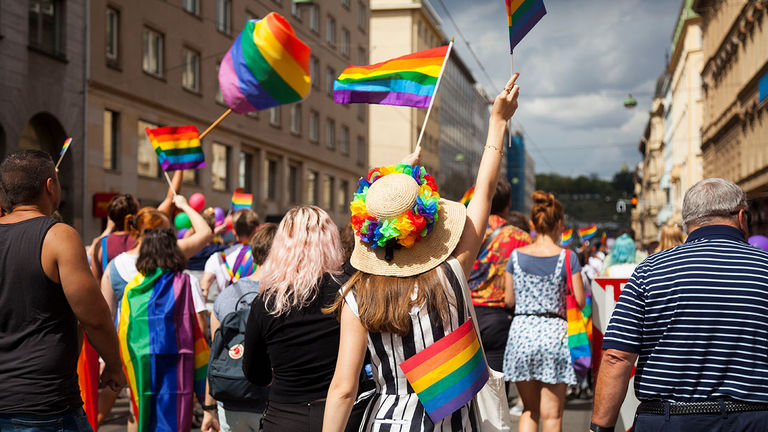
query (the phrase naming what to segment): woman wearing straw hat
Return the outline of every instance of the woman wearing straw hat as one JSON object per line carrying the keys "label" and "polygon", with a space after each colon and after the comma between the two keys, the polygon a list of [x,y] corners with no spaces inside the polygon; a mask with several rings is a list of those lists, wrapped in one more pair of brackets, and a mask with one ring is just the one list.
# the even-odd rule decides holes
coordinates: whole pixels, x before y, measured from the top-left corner
{"label": "woman wearing straw hat", "polygon": [[396,425],[402,430],[474,430],[468,403],[434,421],[435,414],[427,411],[408,382],[400,364],[455,330],[469,318],[460,283],[470,272],[483,238],[502,159],[503,139],[506,123],[517,108],[518,89],[515,74],[495,100],[489,122],[489,133],[478,172],[474,196],[467,209],[461,204],[439,198],[433,179],[422,167],[403,164],[372,169],[367,178],[362,178],[351,208],[356,237],[351,263],[358,271],[341,290],[342,295],[331,309],[341,317],[341,339],[335,373],[328,392],[323,431],[343,431],[356,396],[359,376],[366,350],[370,349],[377,392],[368,408],[366,431]]}

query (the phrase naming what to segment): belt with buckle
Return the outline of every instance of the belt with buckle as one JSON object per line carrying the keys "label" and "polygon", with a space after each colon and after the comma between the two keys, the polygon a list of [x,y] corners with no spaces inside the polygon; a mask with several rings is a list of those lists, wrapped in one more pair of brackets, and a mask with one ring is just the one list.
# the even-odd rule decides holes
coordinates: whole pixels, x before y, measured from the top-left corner
{"label": "belt with buckle", "polygon": [[669,415],[685,415],[708,414],[736,413],[758,411],[768,411],[768,403],[758,403],[727,400],[715,401],[684,403],[671,403],[659,401],[654,401],[642,402],[637,409],[637,414],[644,414],[667,415],[666,406],[669,405]]}

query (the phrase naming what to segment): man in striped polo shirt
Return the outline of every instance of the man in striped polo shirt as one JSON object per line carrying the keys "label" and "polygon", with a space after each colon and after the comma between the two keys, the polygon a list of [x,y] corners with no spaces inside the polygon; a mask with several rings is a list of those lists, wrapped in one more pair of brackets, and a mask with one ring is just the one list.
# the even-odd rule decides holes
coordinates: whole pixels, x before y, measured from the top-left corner
{"label": "man in striped polo shirt", "polygon": [[604,354],[597,383],[591,431],[613,431],[636,359],[635,394],[641,402],[634,424],[634,431],[768,431],[768,253],[747,244],[749,216],[745,193],[736,185],[724,179],[712,178],[703,180],[687,191],[683,202],[682,217],[689,236],[685,243],[672,249],[652,255],[639,265],[623,290],[609,324],[603,343]]}

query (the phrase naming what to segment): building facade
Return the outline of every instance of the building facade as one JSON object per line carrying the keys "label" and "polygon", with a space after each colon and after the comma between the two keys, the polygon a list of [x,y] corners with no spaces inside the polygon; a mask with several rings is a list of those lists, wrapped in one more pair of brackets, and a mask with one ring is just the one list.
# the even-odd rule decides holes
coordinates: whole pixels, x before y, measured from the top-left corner
{"label": "building facade", "polygon": [[702,73],[704,96],[704,118],[701,130],[705,177],[721,177],[734,181],[745,190],[752,203],[752,232],[768,235],[768,13],[768,0],[737,0],[725,2],[709,0],[695,0],[692,8],[702,16],[704,62]]}
{"label": "building facade", "polygon": [[535,168],[534,161],[527,151],[524,138],[521,132],[517,131],[512,133],[509,147],[506,150],[506,178],[511,185],[511,198],[510,209],[513,211],[519,211],[529,217],[533,204],[532,195],[535,190]]}
{"label": "building facade", "polygon": [[85,81],[86,47],[85,39],[88,32],[86,2],[81,0],[57,1],[29,0],[29,1],[0,1],[0,115],[0,160],[10,152],[21,149],[43,150],[51,154],[55,162],[66,137],[73,137],[73,142],[61,164],[59,176],[63,192],[60,212],[66,221],[80,229],[88,222],[83,220],[86,205],[83,193],[83,185],[87,177],[83,163],[86,151],[84,144],[84,108],[86,101]]}
{"label": "building facade", "polygon": [[[348,219],[348,204],[359,177],[367,171],[368,114],[351,106],[334,104],[332,95],[333,81],[351,62],[367,62],[369,39],[369,6],[366,0],[351,0],[305,4],[276,0],[258,2],[237,0],[159,2],[151,0],[94,0],[90,2],[91,28],[87,119],[88,152],[87,156],[88,178],[86,196],[115,191],[135,193],[143,204],[154,204],[165,195],[167,185],[157,166],[157,159],[144,131],[148,127],[194,124],[202,131],[227,110],[218,87],[218,65],[247,21],[275,11],[287,18],[299,38],[311,48],[312,91],[303,102],[245,115],[231,114],[202,141],[208,167],[185,172],[184,195],[200,191],[207,197],[207,204],[227,208],[235,187],[254,194],[254,207],[264,219],[278,219],[288,208],[301,204],[316,204],[328,211],[338,224]],[[85,235],[96,235],[96,228]]]}

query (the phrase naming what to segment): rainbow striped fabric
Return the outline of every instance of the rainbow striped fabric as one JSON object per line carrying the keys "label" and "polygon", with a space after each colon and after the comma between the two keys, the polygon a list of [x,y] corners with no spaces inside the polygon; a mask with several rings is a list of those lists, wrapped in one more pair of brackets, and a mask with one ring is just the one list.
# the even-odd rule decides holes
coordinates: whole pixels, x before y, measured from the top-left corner
{"label": "rainbow striped fabric", "polygon": [[221,62],[219,70],[219,82],[222,95],[227,106],[237,113],[244,113],[262,110],[284,104],[298,102],[307,96],[311,87],[309,65],[311,49],[303,42],[297,38],[289,22],[279,14],[271,12],[262,20],[249,20],[245,27]]}
{"label": "rainbow striped fabric", "polygon": [[188,126],[170,127],[162,127],[153,129],[145,128],[146,132],[161,164],[162,169],[166,171],[173,170],[198,169],[206,166],[204,154],[201,145],[199,137],[199,130],[193,125]]}
{"label": "rainbow striped fabric", "polygon": [[459,203],[463,204],[468,207],[470,201],[473,197],[474,191],[475,186],[474,185],[468,189],[464,194],[459,201]]}
{"label": "rainbow striped fabric", "polygon": [[457,329],[400,364],[401,369],[432,421],[436,423],[468,403],[482,389],[489,377],[488,367],[471,318]]}
{"label": "rainbow striped fabric", "polygon": [[574,229],[573,228],[569,228],[564,230],[561,235],[561,245],[565,246],[566,245],[570,244],[571,240],[572,241]]}
{"label": "rainbow striped fabric", "polygon": [[594,237],[597,233],[597,226],[595,225],[591,225],[591,226],[584,228],[582,228],[578,229],[578,236],[580,237],[581,241],[585,241],[590,239]]}
{"label": "rainbow striped fabric", "polygon": [[368,66],[358,66],[352,65],[345,69],[335,82],[333,91],[335,102],[340,104],[361,103],[379,104],[427,108],[434,95],[437,82],[448,50],[448,46],[443,46],[410,54]]}
{"label": "rainbow striped fabric", "polygon": [[124,370],[131,390],[131,398],[140,431],[190,431],[194,393],[202,400],[204,395],[209,353],[209,348],[198,325],[193,302],[189,276],[182,273],[167,272],[157,268],[154,274],[145,276],[139,273],[127,286],[121,304],[118,334]]}
{"label": "rainbow striped fabric", "polygon": [[233,193],[231,201],[231,207],[232,211],[236,211],[246,209],[251,209],[253,204],[253,194],[245,193],[243,192],[243,188],[237,188]]}
{"label": "rainbow striped fabric", "polygon": [[543,0],[506,0],[510,41],[510,52],[512,52],[516,46],[544,16],[547,12]]}
{"label": "rainbow striped fabric", "polygon": [[227,261],[227,256],[224,251],[220,252],[223,264],[232,283],[236,282],[241,278],[249,276],[256,270],[256,266],[253,260],[251,245],[242,245],[242,248],[237,257],[231,269]]}
{"label": "rainbow striped fabric", "polygon": [[73,139],[71,137],[66,139],[60,151],[59,157],[63,156],[66,152],[68,149]]}

